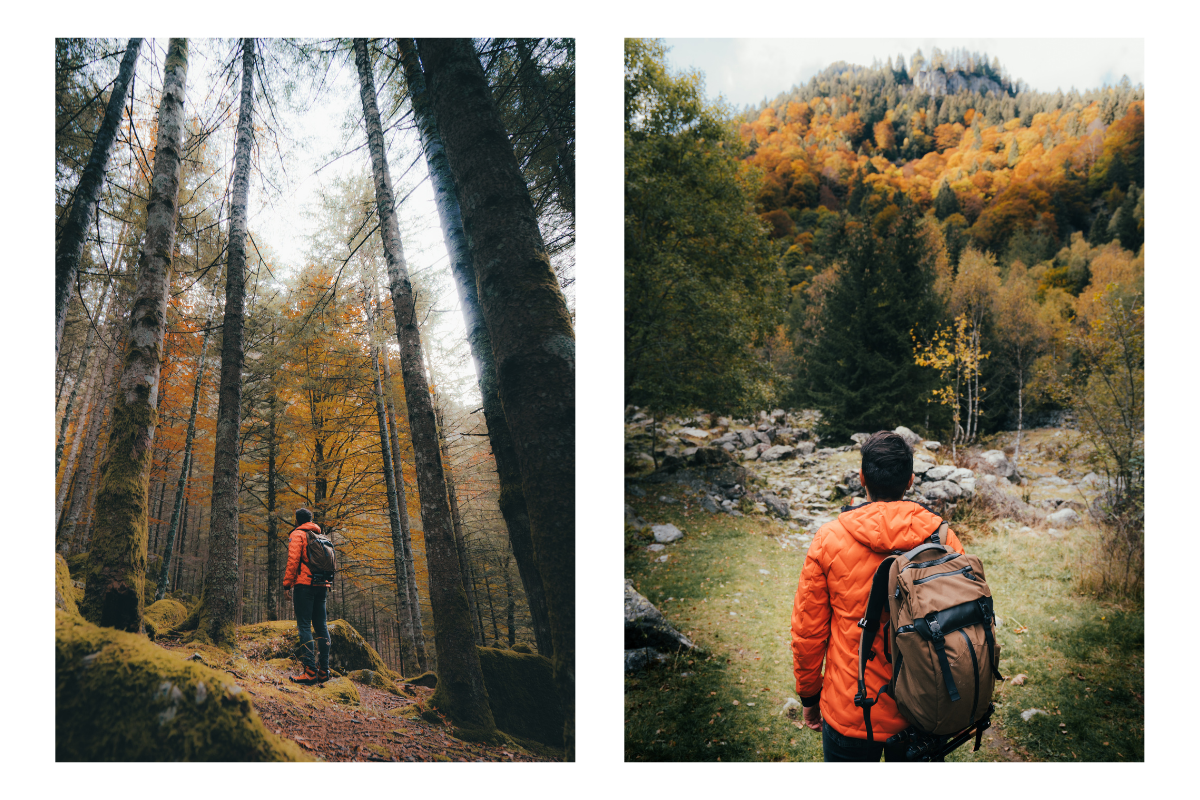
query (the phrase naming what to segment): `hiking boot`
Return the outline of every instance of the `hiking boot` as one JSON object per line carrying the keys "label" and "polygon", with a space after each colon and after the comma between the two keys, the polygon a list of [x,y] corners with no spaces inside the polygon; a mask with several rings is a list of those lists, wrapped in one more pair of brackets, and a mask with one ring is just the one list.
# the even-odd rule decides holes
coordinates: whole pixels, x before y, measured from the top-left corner
{"label": "hiking boot", "polygon": [[331,675],[329,669],[317,670],[317,683],[323,684],[330,680]]}
{"label": "hiking boot", "polygon": [[319,683],[319,676],[317,671],[314,667],[306,666],[303,674],[288,676],[292,682],[304,685],[313,685]]}

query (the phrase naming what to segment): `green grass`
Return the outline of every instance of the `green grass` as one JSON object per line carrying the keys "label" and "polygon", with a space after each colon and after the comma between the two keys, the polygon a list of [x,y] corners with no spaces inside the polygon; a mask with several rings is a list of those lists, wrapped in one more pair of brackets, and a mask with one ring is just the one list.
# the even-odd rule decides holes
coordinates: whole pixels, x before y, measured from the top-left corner
{"label": "green grass", "polygon": [[[685,531],[686,538],[666,548],[667,563],[636,545],[626,549],[626,576],[682,631],[705,651],[680,655],[625,679],[626,761],[820,761],[821,736],[778,710],[795,695],[790,650],[790,612],[804,557],[803,549],[782,548],[779,537],[789,531],[778,521],[707,514],[691,503],[682,486],[653,486],[645,499],[626,498],[640,515],[653,523],[672,522]],[[977,518],[962,524],[970,551],[981,555],[1003,624],[998,632],[1003,675],[1027,674],[1024,686],[997,686],[997,728],[984,734],[990,745],[973,754],[965,744],[949,760],[1143,760],[1143,631],[1141,610],[1104,604],[1073,593],[1073,572],[1093,533],[1082,527],[1062,541],[994,528],[967,529]],[[1025,722],[1019,714],[1030,707],[1048,711]],[[664,494],[689,502],[669,505],[655,499]],[[1019,622],[1027,632],[1014,633]]]}

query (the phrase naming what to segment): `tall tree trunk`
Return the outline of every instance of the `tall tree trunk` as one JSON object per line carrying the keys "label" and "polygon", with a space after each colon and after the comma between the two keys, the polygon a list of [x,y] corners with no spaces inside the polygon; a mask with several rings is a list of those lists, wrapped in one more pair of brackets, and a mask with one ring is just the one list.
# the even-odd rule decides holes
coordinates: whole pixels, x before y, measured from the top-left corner
{"label": "tall tree trunk", "polygon": [[[101,441],[106,441],[104,433],[111,415],[111,406],[114,390],[114,375],[124,349],[123,338],[117,331],[123,321],[123,313],[113,313],[110,318],[108,327],[112,344],[106,352],[103,361],[103,370],[96,383],[88,432],[81,451],[80,461],[74,477],[75,487],[59,528],[57,543],[58,552],[65,556],[71,552],[72,543],[82,538],[83,529],[78,525],[85,509],[90,516],[93,507],[91,503],[93,476]],[[114,311],[121,312],[119,305]]]}
{"label": "tall tree trunk", "polygon": [[[281,543],[278,532],[277,501],[276,489],[277,481],[277,462],[278,452],[277,427],[278,400],[275,386],[272,382],[268,402],[268,468],[267,505],[268,515],[267,538],[267,584],[266,588],[267,620],[274,621],[279,619],[279,600],[281,585],[280,562]],[[275,339],[273,330],[271,344],[274,349]]]}
{"label": "tall tree trunk", "polygon": [[389,431],[401,530],[401,543],[403,547],[406,572],[408,602],[412,620],[412,631],[418,667],[422,671],[426,671],[428,667],[423,630],[419,592],[416,580],[415,564],[411,542],[410,525],[403,469],[395,409],[392,397],[392,384],[388,353],[384,351],[382,360],[384,380],[387,388],[385,392]]}
{"label": "tall tree trunk", "polygon": [[[186,551],[185,546],[187,542],[187,512],[191,511],[191,507],[187,502],[187,496],[185,493],[184,498],[184,517],[179,524],[179,554],[175,558],[175,576],[174,581],[170,582],[170,588],[175,591],[179,591],[179,578],[184,568],[184,554]],[[188,469],[188,479],[191,479],[191,463],[187,465]]]}
{"label": "tall tree trunk", "polygon": [[404,628],[405,640],[415,653],[415,645],[412,634],[412,615],[409,607],[407,567],[405,560],[399,509],[388,424],[380,376],[379,353],[378,347],[372,343],[371,350],[376,412],[380,436],[380,445],[389,509],[389,521],[392,538],[396,593],[401,623]]}
{"label": "tall tree trunk", "polygon": [[506,555],[503,565],[506,595],[507,627],[507,637],[508,643],[510,650],[514,645],[516,640],[515,625],[515,604],[511,576],[509,568],[509,559]]}
{"label": "tall tree trunk", "polygon": [[484,586],[488,601],[489,606],[490,618],[493,630],[493,647],[499,646],[500,637],[491,588],[486,571],[482,575]]}
{"label": "tall tree trunk", "polygon": [[210,515],[209,547],[197,637],[225,647],[234,645],[234,626],[239,604],[239,523],[238,514],[241,387],[243,360],[243,321],[245,297],[245,248],[253,121],[254,39],[247,38],[242,41],[242,72],[241,97],[235,149],[225,308],[224,312],[218,413],[214,445],[213,492]]}
{"label": "tall tree trunk", "polygon": [[401,356],[403,378],[421,503],[439,672],[437,687],[428,704],[449,716],[463,736],[490,741],[497,735],[476,648],[472,640],[468,606],[457,562],[435,422],[422,357],[414,298],[401,246],[382,129],[366,39],[354,39],[354,44],[374,179],[377,204]]}
{"label": "tall tree trunk", "polygon": [[541,576],[537,570],[517,455],[499,397],[491,340],[478,305],[475,270],[464,231],[453,179],[430,107],[424,80],[412,39],[398,39],[401,59],[437,205],[442,230],[466,326],[499,484],[499,503],[530,610],[538,653],[548,657],[553,654],[548,611]]}
{"label": "tall tree trunk", "polygon": [[[206,318],[202,347],[198,363],[181,467],[177,484],[173,508],[155,600],[161,600],[166,592],[169,566],[180,519],[187,482],[191,471],[192,455],[199,401],[202,389],[207,349],[211,331],[213,305]],[[216,294],[216,289],[214,284],[214,301]]]}
{"label": "tall tree trunk", "polygon": [[[101,365],[110,362],[105,352],[104,357],[95,361],[88,375],[84,379],[87,383],[66,463],[61,473],[61,481],[56,500],[56,529],[61,530],[65,503],[72,485],[78,485],[76,478],[76,467],[78,456],[84,444],[93,440],[92,431],[97,429],[103,417],[104,406],[100,399],[107,397],[106,387],[99,385]],[[75,397],[72,391],[72,402]]]}
{"label": "tall tree trunk", "polygon": [[[109,286],[106,285],[96,306],[95,319],[88,329],[75,379],[62,417],[56,451],[56,474],[60,468],[62,455],[65,446],[66,434],[76,399],[86,377],[90,354],[93,347],[97,328],[101,323]],[[61,513],[62,499],[60,495],[56,508],[56,515]],[[70,475],[70,463],[67,471],[63,473],[65,484]],[[82,425],[76,425],[76,440],[80,436]],[[81,412],[80,417],[81,422],[83,417]]]}
{"label": "tall tree trunk", "polygon": [[454,179],[475,268],[480,307],[491,337],[501,400],[517,451],[537,562],[547,597],[553,643],[554,678],[565,710],[564,740],[568,759],[574,759],[575,609],[575,468],[574,335],[568,311],[549,261],[529,195],[470,40],[420,39],[418,44],[436,119]]}
{"label": "tall tree trunk", "polygon": [[142,632],[147,540],[146,520],[152,449],[157,422],[157,404],[178,207],[185,86],[188,54],[186,39],[171,39],[165,64],[151,192],[147,210],[147,227],[136,292],[130,315],[130,332],[110,425],[109,444],[101,471],[95,530],[92,537],[82,612],[86,619],[101,625]]}
{"label": "tall tree trunk", "polygon": [[[103,180],[121,116],[142,38],[130,38],[101,125],[97,133],[90,156],[73,198],[70,215],[61,232],[56,251],[56,361],[60,349],[69,301],[77,276],[87,230],[91,225],[94,207],[98,201]],[[186,71],[186,49],[184,55]]]}
{"label": "tall tree trunk", "polygon": [[[474,582],[471,578],[471,572],[457,498],[456,485],[445,435],[445,423],[441,404],[435,390],[431,390],[435,414],[438,442],[444,469],[445,481],[455,545],[471,617],[475,622],[474,631],[480,645],[486,644],[483,626]],[[432,359],[427,350],[425,354],[429,367],[429,374],[435,387],[438,383],[438,379],[434,371]]]}

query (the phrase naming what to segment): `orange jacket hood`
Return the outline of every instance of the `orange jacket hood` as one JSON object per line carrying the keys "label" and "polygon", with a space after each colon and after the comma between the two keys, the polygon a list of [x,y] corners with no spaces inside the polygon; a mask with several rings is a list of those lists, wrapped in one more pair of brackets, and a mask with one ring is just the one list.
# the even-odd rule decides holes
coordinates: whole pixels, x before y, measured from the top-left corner
{"label": "orange jacket hood", "polygon": [[[804,699],[820,695],[821,716],[836,730],[849,737],[867,739],[862,710],[855,705],[860,630],[856,624],[863,617],[875,569],[892,551],[912,549],[925,540],[943,522],[937,515],[912,501],[874,502],[842,513],[837,519],[821,527],[810,546],[795,597],[792,618],[792,651],[797,693]],[[866,664],[866,685],[871,698],[891,679],[891,664],[885,655],[890,649],[890,624],[882,624],[872,647],[878,655]],[[870,712],[875,740],[880,742],[910,725],[899,714],[893,699],[885,693]],[[948,530],[944,544],[962,554],[963,548],[954,532]]]}
{"label": "orange jacket hood", "polygon": [[941,523],[942,519],[915,502],[905,501],[890,502],[872,502],[843,513],[834,523],[844,528],[847,534],[870,551],[887,555],[898,549],[907,550],[914,548],[931,535]]}

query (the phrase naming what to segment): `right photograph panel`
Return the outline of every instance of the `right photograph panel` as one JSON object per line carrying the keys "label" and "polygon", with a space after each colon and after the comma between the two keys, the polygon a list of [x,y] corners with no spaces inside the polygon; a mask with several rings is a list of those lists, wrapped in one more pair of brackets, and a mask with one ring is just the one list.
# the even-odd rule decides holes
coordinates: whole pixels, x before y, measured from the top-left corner
{"label": "right photograph panel", "polygon": [[1144,43],[1142,39],[910,39],[625,39],[625,144],[625,761],[1144,761]]}

